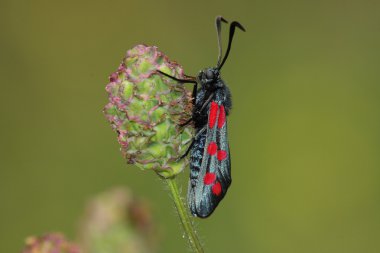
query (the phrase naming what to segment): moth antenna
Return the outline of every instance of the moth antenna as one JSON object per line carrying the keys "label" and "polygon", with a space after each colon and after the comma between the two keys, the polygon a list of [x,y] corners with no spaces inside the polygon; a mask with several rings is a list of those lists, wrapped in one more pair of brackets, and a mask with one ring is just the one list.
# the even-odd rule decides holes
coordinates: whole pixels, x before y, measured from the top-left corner
{"label": "moth antenna", "polygon": [[226,60],[228,57],[231,47],[232,41],[234,36],[235,28],[237,27],[243,31],[245,32],[245,28],[238,22],[237,21],[233,21],[230,26],[229,39],[227,50],[222,62],[219,66],[218,69],[220,70],[224,64]]}
{"label": "moth antenna", "polygon": [[219,48],[218,59],[217,66],[219,67],[221,61],[222,55],[222,51],[221,34],[221,22],[228,23],[227,19],[226,21],[222,16],[217,16],[216,19],[216,26],[218,42],[218,50]]}

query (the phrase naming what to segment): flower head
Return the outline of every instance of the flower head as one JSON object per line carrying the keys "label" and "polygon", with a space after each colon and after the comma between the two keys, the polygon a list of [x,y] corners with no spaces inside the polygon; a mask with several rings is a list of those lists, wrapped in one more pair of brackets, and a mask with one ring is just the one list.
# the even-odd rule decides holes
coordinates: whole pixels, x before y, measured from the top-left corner
{"label": "flower head", "polygon": [[159,73],[157,70],[178,78],[185,78],[182,67],[175,62],[169,60],[169,58],[153,46],[138,45],[128,51],[117,71],[110,75],[110,81],[106,87],[109,97],[109,102],[104,109],[106,117],[117,134],[122,153],[129,163],[134,164],[140,168],[153,170],[163,177],[170,177],[180,173],[188,163],[187,157],[177,162],[177,159],[187,150],[193,135],[193,130],[192,126],[179,127],[179,125],[191,117],[192,103],[191,93],[180,83]]}

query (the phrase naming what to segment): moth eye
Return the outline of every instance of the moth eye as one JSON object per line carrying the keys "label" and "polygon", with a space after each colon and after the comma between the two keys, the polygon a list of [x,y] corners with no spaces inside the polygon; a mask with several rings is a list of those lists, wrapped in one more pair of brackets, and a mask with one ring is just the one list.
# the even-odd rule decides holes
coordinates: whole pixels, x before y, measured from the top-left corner
{"label": "moth eye", "polygon": [[207,70],[206,73],[206,77],[209,79],[214,79],[214,74],[212,70]]}

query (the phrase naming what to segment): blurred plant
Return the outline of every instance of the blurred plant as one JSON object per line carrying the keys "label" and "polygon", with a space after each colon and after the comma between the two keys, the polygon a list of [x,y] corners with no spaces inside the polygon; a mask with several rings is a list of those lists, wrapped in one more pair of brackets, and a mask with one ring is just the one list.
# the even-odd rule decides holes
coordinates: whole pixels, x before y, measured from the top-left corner
{"label": "blurred plant", "polygon": [[155,252],[156,239],[151,213],[146,202],[136,199],[127,188],[118,187],[100,194],[91,200],[87,205],[81,224],[79,231],[79,241],[85,253],[150,253]]}
{"label": "blurred plant", "polygon": [[58,233],[51,233],[38,237],[30,237],[26,239],[26,244],[25,249],[21,253],[53,253],[83,253],[78,246],[66,240],[62,234]]}
{"label": "blurred plant", "polygon": [[179,125],[189,119],[192,113],[192,100],[191,93],[180,83],[159,73],[158,70],[181,79],[186,79],[181,66],[171,60],[154,46],[137,45],[128,52],[116,72],[110,75],[110,82],[106,87],[109,97],[109,103],[104,107],[104,112],[113,129],[117,132],[122,153],[129,163],[134,164],[142,169],[154,170],[168,185],[178,212],[181,222],[186,233],[190,244],[194,252],[204,252],[198,239],[189,216],[181,198],[174,177],[183,170],[188,163],[188,158],[177,160],[181,155],[185,153],[193,138],[194,130],[192,126],[179,127]]}
{"label": "blurred plant", "polygon": [[121,187],[117,187],[96,196],[87,204],[84,213],[82,217],[78,234],[78,244],[67,241],[63,235],[59,233],[50,233],[39,237],[33,236],[26,239],[26,245],[22,253],[152,253],[156,252],[157,239],[156,232],[150,210],[147,203],[141,199],[137,199],[127,188]]}

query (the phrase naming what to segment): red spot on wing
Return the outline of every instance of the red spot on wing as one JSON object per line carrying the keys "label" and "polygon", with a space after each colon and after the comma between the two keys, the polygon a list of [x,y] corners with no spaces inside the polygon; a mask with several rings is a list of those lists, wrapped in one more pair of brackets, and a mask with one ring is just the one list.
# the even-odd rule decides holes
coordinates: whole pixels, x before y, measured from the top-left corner
{"label": "red spot on wing", "polygon": [[218,182],[216,182],[212,187],[212,191],[214,195],[219,196],[221,194],[222,190],[221,184]]}
{"label": "red spot on wing", "polygon": [[208,146],[208,153],[211,155],[215,155],[217,152],[217,144],[214,142],[210,142]]}
{"label": "red spot on wing", "polygon": [[218,128],[222,128],[225,123],[226,118],[225,109],[223,105],[220,106],[220,111],[218,121]]}
{"label": "red spot on wing", "polygon": [[228,153],[224,150],[221,150],[217,151],[217,159],[220,161],[224,160],[225,158],[226,160],[227,154]]}
{"label": "red spot on wing", "polygon": [[204,184],[208,185],[213,184],[216,179],[216,177],[215,173],[206,173],[204,177]]}
{"label": "red spot on wing", "polygon": [[209,115],[209,128],[213,128],[216,122],[217,115],[218,109],[218,105],[217,103],[213,101],[211,104]]}

